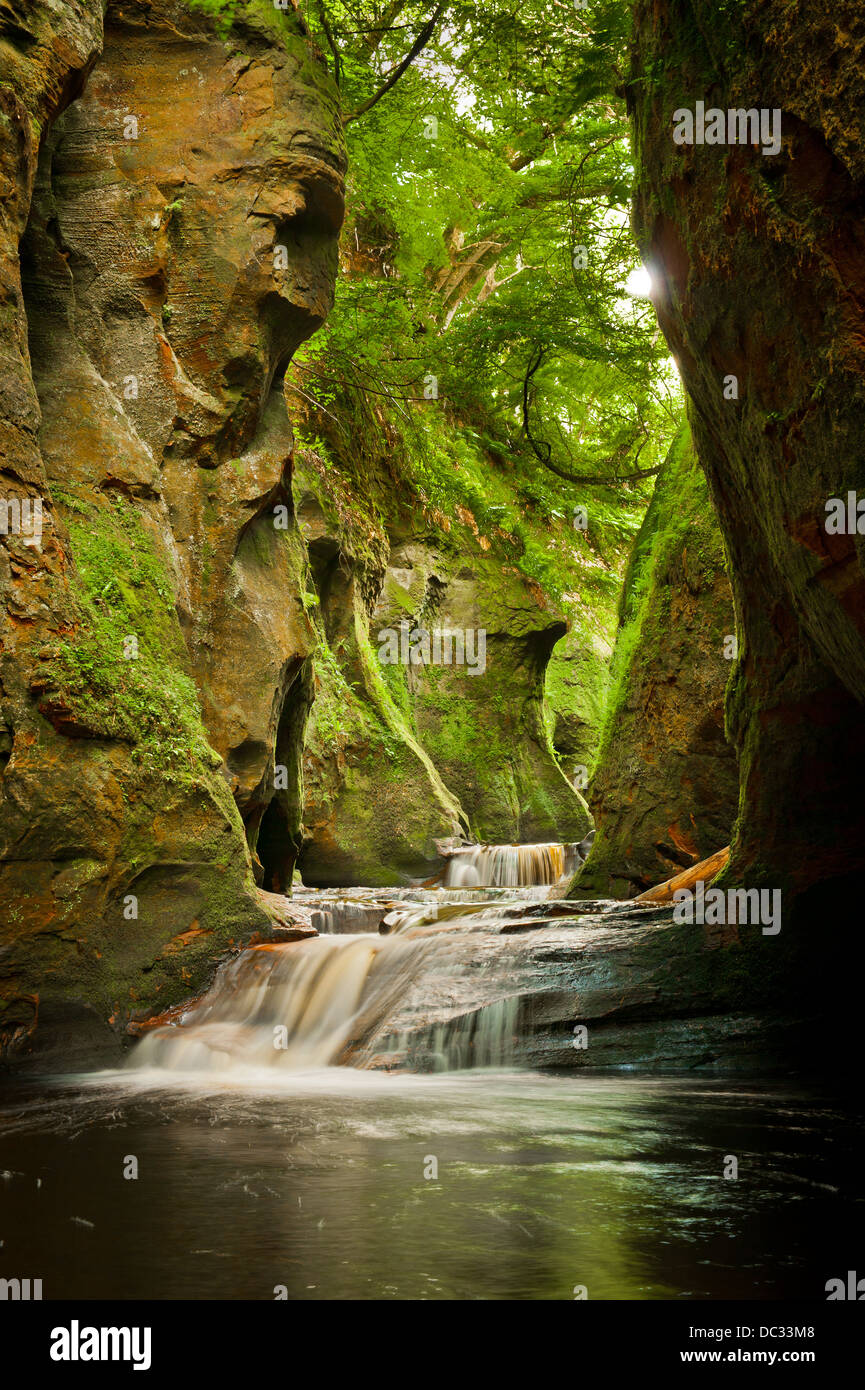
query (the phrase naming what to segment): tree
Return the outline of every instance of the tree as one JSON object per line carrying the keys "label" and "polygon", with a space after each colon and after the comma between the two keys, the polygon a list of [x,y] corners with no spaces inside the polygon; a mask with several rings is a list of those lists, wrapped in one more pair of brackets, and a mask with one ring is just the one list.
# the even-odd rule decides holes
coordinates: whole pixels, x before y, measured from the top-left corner
{"label": "tree", "polygon": [[333,389],[365,390],[414,416],[423,407],[425,381],[432,378],[456,421],[472,423],[535,483],[540,469],[566,484],[642,488],[658,469],[682,412],[679,384],[649,304],[629,296],[624,287],[638,264],[627,221],[633,169],[625,110],[617,93],[628,34],[625,6],[600,2],[590,15],[565,4],[463,3],[418,4],[411,0],[317,0],[308,22],[341,85],[350,158],[349,201],[342,270],[334,315],[300,356],[308,393],[325,405]]}

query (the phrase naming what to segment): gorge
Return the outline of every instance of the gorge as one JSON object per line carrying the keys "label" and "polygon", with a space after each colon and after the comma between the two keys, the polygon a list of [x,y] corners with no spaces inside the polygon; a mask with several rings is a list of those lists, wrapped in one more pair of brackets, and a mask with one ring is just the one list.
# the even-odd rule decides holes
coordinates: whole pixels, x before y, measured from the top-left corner
{"label": "gorge", "polygon": [[[848,1268],[855,1123],[845,1078],[856,1070],[865,749],[865,594],[856,507],[863,469],[865,19],[851,0],[827,12],[812,0],[598,0],[588,19],[534,5],[290,4],[245,0],[0,0],[0,599],[0,1120],[0,1160],[18,1201],[3,1259],[36,1247],[55,1297],[107,1297],[109,1285],[62,1193],[63,1146],[84,1135],[70,1181],[105,1257],[106,1224],[126,1220],[141,1263],[121,1296],[148,1297],[161,1279],[176,1297],[393,1297],[573,1297],[566,1230],[577,1228],[592,1298],[820,1297],[816,1265]],[[114,1122],[182,1194],[181,1243],[208,1256],[193,1287],[147,1237],[149,1209],[108,1194]],[[441,1275],[412,1266],[410,1226],[426,1152],[460,1171],[446,1225],[468,1221],[472,1260],[439,1251]],[[220,1183],[277,1208],[291,1258],[268,1246],[266,1218],[237,1218],[222,1270],[206,1231]],[[675,118],[695,110],[778,115],[751,140],[677,140]],[[345,1223],[369,1186],[368,1276],[355,1268],[354,1236],[314,1236],[292,1200]],[[754,1274],[787,1200],[801,1190],[803,1220],[786,1269]],[[526,1222],[550,1258],[493,1273],[497,1211],[516,1250],[527,1192]],[[742,1140],[743,1197],[712,1188],[697,1235],[687,1225],[696,1194]],[[35,1235],[35,1176],[45,1179],[63,1236]],[[634,1201],[636,1234],[602,1251],[606,1206],[624,1224]],[[650,1193],[659,1171],[671,1194],[673,1255]],[[396,1228],[384,1214],[388,1153],[396,1167]],[[296,1195],[280,1163],[284,1141],[304,1174]],[[357,1169],[338,1187],[335,1152],[343,1139]],[[587,1182],[584,1225],[569,1183]],[[226,1152],[202,1148],[208,1125]],[[632,1163],[632,1189],[611,1174]]]}

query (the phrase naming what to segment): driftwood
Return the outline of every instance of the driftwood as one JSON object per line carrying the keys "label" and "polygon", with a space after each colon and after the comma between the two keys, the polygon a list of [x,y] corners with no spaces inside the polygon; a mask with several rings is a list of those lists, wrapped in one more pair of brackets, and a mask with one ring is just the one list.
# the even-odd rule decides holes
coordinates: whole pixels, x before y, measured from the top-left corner
{"label": "driftwood", "polygon": [[688,869],[637,896],[634,902],[664,904],[672,902],[674,892],[680,889],[691,889],[701,880],[707,884],[712,881],[728,862],[730,850],[727,846]]}

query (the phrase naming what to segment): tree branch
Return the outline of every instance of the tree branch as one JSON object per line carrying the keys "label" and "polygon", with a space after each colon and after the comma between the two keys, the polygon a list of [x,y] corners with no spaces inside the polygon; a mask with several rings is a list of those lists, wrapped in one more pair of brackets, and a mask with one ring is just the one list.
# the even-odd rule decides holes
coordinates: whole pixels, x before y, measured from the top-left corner
{"label": "tree branch", "polygon": [[612,485],[618,483],[643,479],[655,476],[660,472],[661,465],[648,469],[620,475],[589,475],[575,474],[561,468],[547,459],[544,464],[550,471],[564,480],[580,484],[599,485]]}
{"label": "tree branch", "polygon": [[431,39],[439,19],[445,7],[444,0],[438,5],[430,19],[426,22],[405,58],[391,73],[376,93],[354,111],[343,116],[342,121],[343,126],[358,118],[369,110],[392,88]]}
{"label": "tree branch", "polygon": [[336,44],[327,16],[323,0],[317,0],[317,10],[322,28],[334,58],[334,78],[336,86],[339,87],[341,82],[341,60],[339,50]]}
{"label": "tree branch", "polygon": [[542,364],[545,354],[544,347],[539,347],[527,367],[523,383],[522,404],[523,426],[524,432],[529,443],[537,458],[547,467],[552,467],[553,471],[559,471],[550,464],[551,450],[550,444],[546,442],[537,443],[531,434],[529,422],[529,390],[533,377]]}
{"label": "tree branch", "polygon": [[[573,473],[552,462],[552,447],[548,442],[535,440],[531,433],[529,422],[529,391],[533,377],[542,365],[546,352],[545,348],[539,347],[529,362],[523,381],[522,406],[523,427],[526,438],[537,458],[548,470],[564,480],[582,485],[609,485],[656,476],[660,472],[661,465],[645,470],[638,470],[619,475],[596,474],[592,475]],[[637,451],[633,461],[636,462],[648,438],[647,434]]]}
{"label": "tree branch", "polygon": [[406,6],[407,0],[392,0],[381,16],[381,24],[376,27],[363,30],[364,38],[354,55],[359,61],[368,60],[373,56],[383,40],[384,35],[392,32],[395,27],[414,27],[412,26],[395,26],[395,21]]}

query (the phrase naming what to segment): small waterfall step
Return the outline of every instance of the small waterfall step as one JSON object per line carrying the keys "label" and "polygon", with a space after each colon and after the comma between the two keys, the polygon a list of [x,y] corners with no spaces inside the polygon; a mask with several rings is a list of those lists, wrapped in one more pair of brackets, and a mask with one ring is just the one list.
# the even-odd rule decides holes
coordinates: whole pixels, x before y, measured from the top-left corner
{"label": "small waterfall step", "polygon": [[554,842],[530,844],[452,846],[444,852],[447,859],[443,880],[444,887],[519,887],[537,885],[556,885],[571,877],[587,855],[595,832],[591,832],[583,842],[562,844]]}
{"label": "small waterfall step", "polygon": [[440,887],[299,889],[293,898],[270,902],[285,923],[281,940],[251,947],[221,967],[206,994],[146,1027],[131,1060],[132,1067],[180,1073],[273,1069],[300,1071],[335,1065],[445,1070],[454,1067],[512,1065],[521,1028],[519,1000],[536,976],[531,947],[517,946],[521,933],[543,934],[554,949],[570,951],[568,936],[591,914],[592,906],[549,896],[575,869],[588,845],[448,845],[444,880]]}

